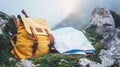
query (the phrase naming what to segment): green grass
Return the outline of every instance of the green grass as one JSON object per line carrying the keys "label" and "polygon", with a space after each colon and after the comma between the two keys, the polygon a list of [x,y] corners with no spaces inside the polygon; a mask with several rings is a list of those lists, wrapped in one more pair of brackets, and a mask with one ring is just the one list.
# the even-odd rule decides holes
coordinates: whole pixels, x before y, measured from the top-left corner
{"label": "green grass", "polygon": [[104,49],[105,49],[106,44],[105,46],[105,44],[101,44],[100,42],[102,38],[103,40],[102,35],[97,34],[96,31],[96,26],[92,26],[91,28],[87,29],[86,30],[85,36],[86,36],[88,40],[92,42],[92,44],[96,50],[95,53],[96,53],[93,57],[87,58],[93,61],[101,63],[101,61],[99,57],[98,57],[101,50]]}
{"label": "green grass", "polygon": [[32,58],[28,60],[33,60],[34,64],[40,64],[40,66],[38,67],[77,67],[81,66],[77,63],[80,62],[78,60],[83,56],[79,55],[64,55],[57,53],[52,53],[54,54],[50,53],[52,54],[47,54],[43,55],[38,58],[33,58],[35,59]]}
{"label": "green grass", "polygon": [[16,66],[17,60],[15,61],[9,61],[9,58],[12,57],[12,56],[8,50],[1,50],[0,53],[0,67],[18,67]]}

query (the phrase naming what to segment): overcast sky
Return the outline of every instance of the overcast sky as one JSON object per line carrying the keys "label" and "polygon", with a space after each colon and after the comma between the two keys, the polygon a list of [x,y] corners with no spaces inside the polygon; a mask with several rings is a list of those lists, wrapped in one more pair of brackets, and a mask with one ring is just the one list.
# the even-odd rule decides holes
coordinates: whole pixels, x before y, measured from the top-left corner
{"label": "overcast sky", "polygon": [[6,13],[10,15],[14,15],[17,16],[17,15],[22,13],[20,11],[23,9],[27,12],[29,16],[33,17],[42,18],[46,19],[48,24],[49,24],[50,27],[52,27],[56,24],[61,21],[65,18],[72,12],[74,12],[79,9],[79,11],[85,10],[90,11],[88,10],[90,6],[90,10],[91,9],[97,6],[113,8],[117,9],[120,7],[118,7],[120,3],[120,0],[0,0],[0,11],[4,11],[2,12]]}
{"label": "overcast sky", "polygon": [[64,18],[73,10],[75,6],[78,2],[80,0],[0,0],[0,11],[2,11],[10,15],[14,15],[18,16],[17,15],[22,13],[19,12],[23,9],[27,12],[29,16],[33,17],[37,17],[46,19],[50,27],[54,26],[57,22],[59,22]]}

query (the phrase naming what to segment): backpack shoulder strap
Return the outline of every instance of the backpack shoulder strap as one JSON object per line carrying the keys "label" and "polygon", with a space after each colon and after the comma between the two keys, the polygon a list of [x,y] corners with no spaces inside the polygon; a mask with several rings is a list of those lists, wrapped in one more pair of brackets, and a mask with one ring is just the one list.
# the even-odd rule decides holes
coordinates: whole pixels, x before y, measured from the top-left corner
{"label": "backpack shoulder strap", "polygon": [[54,36],[50,33],[49,32],[47,29],[45,29],[46,33],[47,33],[50,40],[50,45],[54,44]]}
{"label": "backpack shoulder strap", "polygon": [[36,51],[38,44],[38,40],[37,36],[34,31],[32,27],[30,25],[30,29],[34,38],[34,43],[32,47],[33,48],[32,55],[33,58],[36,57]]}
{"label": "backpack shoulder strap", "polygon": [[26,15],[24,16],[28,18],[29,17],[25,11],[24,9],[20,12],[22,12],[22,14]]}
{"label": "backpack shoulder strap", "polygon": [[10,41],[13,48],[15,46],[15,42],[13,40],[16,36],[17,35],[13,35],[10,39]]}
{"label": "backpack shoulder strap", "polygon": [[10,18],[12,18],[14,23],[17,29],[18,27],[18,26],[16,18],[13,14],[12,17]]}

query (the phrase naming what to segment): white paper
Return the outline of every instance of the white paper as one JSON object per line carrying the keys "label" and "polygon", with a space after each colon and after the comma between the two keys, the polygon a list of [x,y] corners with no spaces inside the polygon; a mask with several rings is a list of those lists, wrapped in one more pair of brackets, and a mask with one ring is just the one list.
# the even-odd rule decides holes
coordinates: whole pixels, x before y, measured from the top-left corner
{"label": "white paper", "polygon": [[[61,53],[62,53],[73,50],[84,50],[82,51],[91,50],[95,50],[95,49],[90,43],[82,32],[75,29],[71,27],[65,27],[63,28],[62,28],[52,31],[55,38],[55,48]],[[81,54],[82,53],[83,55],[84,52],[76,52],[77,54]]]}

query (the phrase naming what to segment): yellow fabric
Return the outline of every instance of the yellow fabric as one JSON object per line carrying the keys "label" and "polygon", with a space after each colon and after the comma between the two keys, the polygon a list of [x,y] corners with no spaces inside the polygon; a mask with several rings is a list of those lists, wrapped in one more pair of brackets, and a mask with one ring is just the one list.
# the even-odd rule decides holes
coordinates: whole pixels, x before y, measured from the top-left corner
{"label": "yellow fabric", "polygon": [[[30,29],[27,29],[29,26],[36,27],[36,26],[42,28],[42,29],[46,28],[50,30],[48,27],[48,26],[45,21],[44,21],[40,19],[22,18],[22,19],[24,23],[21,23],[19,19],[18,22],[18,31],[16,37],[17,37],[17,41],[15,45],[11,39],[11,43],[12,43],[14,48],[11,50],[11,53],[16,57],[14,58],[20,59],[24,59],[30,57],[32,57],[32,49],[33,51],[32,47],[34,42],[34,39],[30,31]],[[49,49],[48,45],[50,44],[50,41],[46,33],[47,32],[41,33],[34,32],[37,33],[38,43],[38,45],[36,51],[36,57],[38,57],[40,55],[45,53],[49,53]],[[35,21],[31,24],[31,22],[26,21],[28,20],[32,20]],[[34,23],[37,24],[38,23],[39,24],[37,25],[32,24],[35,22],[37,22],[37,23]],[[42,22],[42,24],[39,23],[40,22]],[[28,32],[29,30],[29,34]]]}
{"label": "yellow fabric", "polygon": [[[29,27],[31,26],[35,32],[35,34],[40,35],[47,35],[46,31],[43,29],[46,29],[50,32],[49,28],[45,20],[38,18],[26,18],[22,17],[22,20],[28,33],[31,34],[32,34],[30,28]],[[43,32],[38,32],[34,29],[37,28],[41,28]]]}

